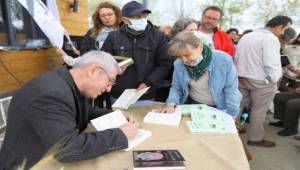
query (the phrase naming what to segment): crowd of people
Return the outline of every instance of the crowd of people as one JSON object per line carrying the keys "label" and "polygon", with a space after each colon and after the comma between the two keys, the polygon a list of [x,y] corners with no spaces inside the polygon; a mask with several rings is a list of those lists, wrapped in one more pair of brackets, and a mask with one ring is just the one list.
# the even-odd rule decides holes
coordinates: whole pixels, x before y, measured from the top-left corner
{"label": "crowd of people", "polygon": [[[152,12],[142,4],[136,1],[131,1],[124,5],[122,9],[108,2],[104,2],[99,5],[93,15],[93,26],[83,38],[80,49],[81,56],[74,58],[67,57],[70,62],[58,69],[33,79],[21,88],[14,96],[9,107],[7,128],[4,142],[0,152],[0,169],[10,169],[21,164],[26,159],[26,168],[30,167],[40,160],[49,149],[59,142],[61,152],[55,153],[55,158],[63,162],[73,162],[93,158],[115,150],[119,150],[128,147],[128,140],[133,138],[137,134],[139,123],[133,118],[129,118],[128,123],[118,128],[98,132],[82,133],[91,119],[105,114],[112,111],[108,108],[100,108],[96,106],[92,106],[87,102],[88,98],[95,99],[104,94],[107,101],[112,101],[120,96],[125,89],[134,88],[138,90],[151,87],[141,100],[155,100],[157,91],[168,75],[172,75],[165,107],[161,111],[167,113],[173,112],[177,104],[205,104],[227,112],[238,124],[241,111],[246,107],[249,111],[250,121],[247,129],[248,139],[247,145],[262,147],[274,147],[277,143],[265,139],[264,124],[270,104],[274,102],[274,117],[279,122],[269,122],[273,126],[284,127],[277,135],[285,136],[296,135],[298,131],[298,123],[300,108],[300,88],[298,84],[300,77],[300,34],[295,39],[296,33],[291,27],[293,22],[290,17],[280,15],[270,19],[262,29],[244,31],[241,35],[237,29],[231,28],[226,32],[217,27],[224,14],[218,6],[208,6],[199,16],[199,21],[189,18],[181,18],[172,25],[158,28],[147,19]],[[120,56],[132,58],[135,63],[126,67],[120,68],[112,56]],[[289,64],[282,66],[281,59],[285,54],[289,60]],[[278,92],[277,85],[282,79],[283,90]],[[300,140],[300,136],[295,136],[295,140]]]}

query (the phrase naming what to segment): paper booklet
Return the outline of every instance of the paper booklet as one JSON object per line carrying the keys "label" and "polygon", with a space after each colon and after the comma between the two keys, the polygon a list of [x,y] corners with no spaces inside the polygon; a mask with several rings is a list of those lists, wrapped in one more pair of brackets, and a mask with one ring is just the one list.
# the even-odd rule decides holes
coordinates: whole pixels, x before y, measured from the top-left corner
{"label": "paper booklet", "polygon": [[[100,117],[91,120],[92,125],[98,130],[96,131],[103,131],[108,129],[117,128],[127,123],[128,122],[126,118],[120,110],[119,110],[112,112]],[[138,132],[137,136],[135,138],[128,141],[128,148],[127,148],[123,150],[127,151],[138,145],[151,136],[152,132],[147,130],[141,129],[139,129]]]}
{"label": "paper booklet", "polygon": [[134,63],[135,62],[131,59],[133,58],[130,58],[126,59],[118,63],[119,66],[122,67],[126,65],[128,65],[128,66]]}
{"label": "paper booklet", "polygon": [[115,102],[112,106],[113,109],[127,109],[138,100],[141,96],[147,92],[150,87],[148,87],[138,91],[135,89],[126,89],[122,94]]}
{"label": "paper booklet", "polygon": [[235,123],[231,115],[229,115],[225,112],[221,110],[219,110],[215,108],[203,105],[186,105],[182,106],[179,106],[183,113],[189,113],[191,116],[192,121],[187,121],[187,126],[190,132],[194,134],[212,134],[210,133],[219,134],[237,134]]}
{"label": "paper booklet", "polygon": [[177,107],[175,111],[176,112],[170,113],[164,113],[152,112],[148,112],[146,116],[144,117],[143,121],[146,123],[160,124],[162,125],[179,126],[180,124],[181,118],[182,116],[180,111]]}

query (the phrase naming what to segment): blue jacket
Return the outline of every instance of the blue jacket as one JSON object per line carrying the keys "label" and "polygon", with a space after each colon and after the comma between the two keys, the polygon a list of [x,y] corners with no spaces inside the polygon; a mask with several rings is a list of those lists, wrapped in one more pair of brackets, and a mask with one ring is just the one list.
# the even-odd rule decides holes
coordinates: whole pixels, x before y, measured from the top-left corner
{"label": "blue jacket", "polygon": [[[233,116],[238,115],[240,107],[241,94],[238,88],[238,75],[232,59],[229,55],[222,51],[214,50],[212,54],[212,61],[208,68],[210,76],[209,81],[209,87],[211,91],[212,96],[216,105],[218,109],[226,110],[227,113]],[[174,69],[172,83],[168,98],[166,102],[169,103],[184,104],[188,98],[189,92],[189,82],[191,79],[183,62],[181,59],[177,59],[174,63]]]}

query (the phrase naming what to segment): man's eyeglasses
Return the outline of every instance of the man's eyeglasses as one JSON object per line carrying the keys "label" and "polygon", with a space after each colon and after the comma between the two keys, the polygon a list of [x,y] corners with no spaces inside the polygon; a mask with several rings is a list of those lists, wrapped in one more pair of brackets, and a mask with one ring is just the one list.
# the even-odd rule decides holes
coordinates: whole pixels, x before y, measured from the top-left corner
{"label": "man's eyeglasses", "polygon": [[214,21],[219,21],[221,19],[212,17],[209,16],[205,16],[204,14],[204,18],[207,19]]}
{"label": "man's eyeglasses", "polygon": [[114,13],[109,13],[105,14],[100,14],[100,18],[105,18],[106,16],[110,17],[114,15]]}
{"label": "man's eyeglasses", "polygon": [[115,78],[113,78],[110,76],[109,75],[103,68],[99,67],[105,74],[108,78],[109,80],[109,84],[110,82],[109,86],[114,86],[112,85],[116,84],[116,82]]}

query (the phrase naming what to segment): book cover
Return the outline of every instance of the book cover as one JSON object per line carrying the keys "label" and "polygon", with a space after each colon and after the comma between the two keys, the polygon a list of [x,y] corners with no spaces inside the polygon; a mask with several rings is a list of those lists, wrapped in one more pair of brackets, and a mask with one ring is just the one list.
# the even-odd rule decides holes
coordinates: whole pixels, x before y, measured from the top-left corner
{"label": "book cover", "polygon": [[138,170],[139,169],[185,169],[185,168],[184,162],[185,160],[178,150],[135,150],[137,151],[133,151],[133,159],[134,169]]}

